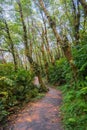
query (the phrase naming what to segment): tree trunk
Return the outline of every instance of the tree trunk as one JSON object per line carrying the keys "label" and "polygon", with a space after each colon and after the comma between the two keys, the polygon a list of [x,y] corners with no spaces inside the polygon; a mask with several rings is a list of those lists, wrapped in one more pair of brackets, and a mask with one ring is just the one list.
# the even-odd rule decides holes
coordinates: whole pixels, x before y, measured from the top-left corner
{"label": "tree trunk", "polygon": [[44,26],[43,30],[43,34],[45,38],[46,44],[45,45],[49,59],[51,59],[51,63],[54,63],[54,60],[52,55],[51,52],[49,44],[48,35],[47,31],[46,22],[41,11],[40,11],[43,21]]}
{"label": "tree trunk", "polygon": [[41,86],[41,88],[43,91],[47,91],[47,89],[42,80],[41,73],[40,72],[40,68],[38,64],[33,61],[32,57],[30,57],[29,52],[28,40],[27,33],[26,25],[25,24],[23,15],[22,8],[20,1],[21,0],[18,0],[17,4],[18,3],[20,15],[22,23],[24,35],[23,36],[25,49],[25,53],[28,59],[28,60],[32,66],[34,73],[35,71],[36,77],[37,75]]}
{"label": "tree trunk", "polygon": [[19,70],[18,69],[18,65],[16,57],[14,44],[10,35],[10,33],[8,25],[6,21],[5,19],[5,21],[6,31],[8,36],[9,42],[9,44],[13,58],[15,71]]}
{"label": "tree trunk", "polygon": [[0,62],[4,64],[6,63],[6,61],[4,57],[4,55],[2,51],[0,51]]}
{"label": "tree trunk", "polygon": [[77,67],[75,66],[73,58],[71,52],[71,48],[68,42],[68,40],[66,36],[63,36],[63,40],[65,44],[63,48],[62,46],[62,48],[64,52],[64,54],[68,61],[72,69],[73,73],[74,80],[75,78],[77,81],[77,74],[78,76],[77,71]]}
{"label": "tree trunk", "polygon": [[84,10],[86,17],[87,15],[87,4],[86,0],[79,0]]}
{"label": "tree trunk", "polygon": [[[79,36],[79,27],[80,27],[80,8],[79,8],[79,1],[77,0],[77,7],[76,7],[76,5],[75,5],[74,1],[72,0],[72,4],[73,4],[73,16],[74,16],[74,20],[73,20],[74,22],[73,22],[73,25],[74,25],[74,38],[75,38],[75,43],[77,45],[79,44],[79,38],[81,37]],[[77,9],[76,8],[77,8]]]}
{"label": "tree trunk", "polygon": [[[74,65],[73,57],[71,53],[71,49],[69,45],[68,46],[68,42],[64,42],[61,38],[57,31],[56,26],[55,20],[49,15],[49,13],[45,7],[44,2],[43,4],[43,0],[39,0],[39,3],[41,8],[44,12],[49,22],[50,26],[52,29],[58,43],[60,43],[60,45],[64,52],[64,54],[70,65],[74,74],[74,76],[78,75],[77,74],[77,72],[78,71],[74,70],[74,66],[76,69],[75,63]],[[75,77],[74,77],[74,78],[75,78]]]}
{"label": "tree trunk", "polygon": [[[42,33],[41,38],[42,36],[42,41],[41,50],[43,58],[45,70],[47,80],[47,82],[49,78],[48,73],[48,63],[47,59],[45,52],[44,45],[45,45],[44,32],[43,27],[42,29]],[[49,52],[48,55],[47,56],[49,56]]]}

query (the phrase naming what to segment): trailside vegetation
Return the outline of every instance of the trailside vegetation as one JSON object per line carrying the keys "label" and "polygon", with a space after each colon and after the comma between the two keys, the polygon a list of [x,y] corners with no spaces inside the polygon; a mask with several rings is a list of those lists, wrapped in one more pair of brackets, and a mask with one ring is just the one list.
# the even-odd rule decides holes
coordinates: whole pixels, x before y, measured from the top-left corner
{"label": "trailside vegetation", "polygon": [[[4,121],[9,115],[15,111],[18,106],[21,108],[24,104],[32,100],[38,99],[44,95],[43,93],[49,90],[45,84],[48,83],[54,84],[57,87],[63,92],[63,101],[61,109],[62,120],[64,125],[64,130],[86,130],[87,126],[87,7],[87,1],[85,0],[25,0],[0,0],[0,122]],[[35,85],[34,82],[36,76],[38,80],[38,84]]]}

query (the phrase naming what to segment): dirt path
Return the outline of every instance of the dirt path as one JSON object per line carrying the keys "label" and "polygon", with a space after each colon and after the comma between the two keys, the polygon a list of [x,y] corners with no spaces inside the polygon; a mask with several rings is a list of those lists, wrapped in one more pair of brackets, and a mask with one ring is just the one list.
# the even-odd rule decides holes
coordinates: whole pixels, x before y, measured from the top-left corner
{"label": "dirt path", "polygon": [[61,92],[53,88],[50,88],[49,92],[48,92],[44,98],[36,102],[30,104],[30,102],[25,109],[20,112],[22,113],[19,113],[17,117],[13,123],[9,127],[9,128],[4,129],[7,130],[63,130],[61,123],[60,113],[59,106],[61,102]]}

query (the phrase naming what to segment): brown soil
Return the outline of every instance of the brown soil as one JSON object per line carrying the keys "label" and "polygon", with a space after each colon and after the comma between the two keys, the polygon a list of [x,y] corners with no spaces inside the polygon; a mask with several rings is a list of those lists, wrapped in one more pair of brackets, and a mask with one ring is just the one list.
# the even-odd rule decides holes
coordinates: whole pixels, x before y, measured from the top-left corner
{"label": "brown soil", "polygon": [[61,98],[61,92],[53,88],[50,88],[49,91],[44,98],[36,102],[30,103],[21,111],[16,115],[15,119],[13,115],[13,117],[10,118],[15,120],[10,122],[7,128],[1,129],[2,130],[63,130],[61,122],[60,110]]}

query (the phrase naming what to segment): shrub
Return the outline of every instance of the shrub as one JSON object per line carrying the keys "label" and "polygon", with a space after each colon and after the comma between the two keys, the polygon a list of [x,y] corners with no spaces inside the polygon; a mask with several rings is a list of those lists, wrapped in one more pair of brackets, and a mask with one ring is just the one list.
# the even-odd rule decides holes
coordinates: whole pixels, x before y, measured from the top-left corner
{"label": "shrub", "polygon": [[61,83],[65,82],[65,73],[67,72],[64,72],[64,67],[66,63],[65,59],[63,58],[61,59],[57,61],[56,61],[54,66],[52,65],[50,65],[49,69],[48,73],[49,71],[49,82],[54,83],[52,84],[57,83]]}
{"label": "shrub", "polygon": [[74,57],[75,65],[77,66],[78,70],[78,77],[77,81],[74,81],[72,74],[72,72],[70,68],[68,63],[63,59],[58,60],[55,65],[56,66],[51,66],[49,69],[49,81],[53,83],[60,81],[62,79],[64,79],[66,81],[66,85],[62,86],[61,87],[63,94],[63,101],[61,109],[63,114],[63,121],[65,128],[65,130],[86,130],[87,128],[87,45],[85,41],[83,42],[82,42],[74,48],[72,48],[73,55]]}
{"label": "shrub", "polygon": [[85,79],[85,78],[87,75],[87,44],[83,43],[79,44],[77,47],[79,48],[74,48],[73,50],[73,54],[75,59],[75,63],[78,68],[80,77],[84,79]]}
{"label": "shrub", "polygon": [[[35,85],[34,86],[32,82],[34,77],[34,74],[29,71],[27,71],[22,68],[15,72],[13,68],[12,64],[8,64],[4,65],[0,64],[1,69],[0,70],[0,112],[1,110],[0,115],[0,121],[1,121],[9,114],[9,110],[10,108],[15,106],[16,105],[24,103],[22,102],[27,102],[31,100],[31,99],[36,97],[37,96],[39,92],[39,87],[38,89]],[[5,66],[5,70],[4,68]]]}
{"label": "shrub", "polygon": [[[87,85],[87,82],[81,81],[78,81],[77,84],[78,88],[77,86],[77,89],[72,89],[70,85],[70,88],[69,85],[62,86],[64,100],[63,98],[63,104],[61,108],[61,109],[63,113],[63,121],[65,125],[65,129],[68,130],[85,130],[86,127],[87,129],[87,102],[86,104],[87,100],[87,87],[82,86],[85,85]],[[83,84],[81,83],[83,82]]]}

